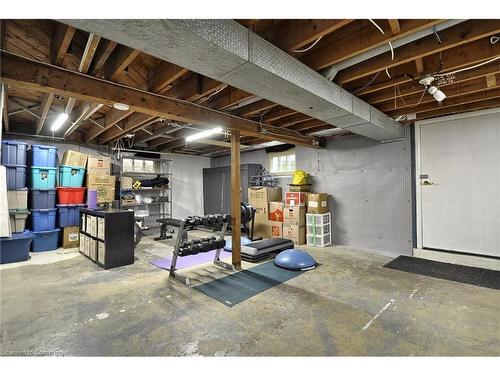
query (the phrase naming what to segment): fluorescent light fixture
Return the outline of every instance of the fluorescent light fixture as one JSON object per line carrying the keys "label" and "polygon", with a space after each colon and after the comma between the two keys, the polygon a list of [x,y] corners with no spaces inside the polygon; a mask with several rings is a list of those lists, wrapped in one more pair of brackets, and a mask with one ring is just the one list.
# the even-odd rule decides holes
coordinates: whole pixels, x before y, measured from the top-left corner
{"label": "fluorescent light fixture", "polygon": [[67,113],[62,113],[58,115],[51,127],[51,131],[56,131],[61,128],[62,125],[67,121],[68,117],[69,117]]}
{"label": "fluorescent light fixture", "polygon": [[430,94],[433,96],[435,100],[439,102],[443,101],[446,97],[446,95],[440,90],[434,86],[430,86],[428,89],[429,94]]}
{"label": "fluorescent light fixture", "polygon": [[129,110],[129,105],[124,103],[114,103],[113,106],[115,109],[125,111]]}
{"label": "fluorescent light fixture", "polygon": [[222,133],[223,129],[221,127],[217,127],[215,128],[197,133],[186,137],[186,142],[190,142],[209,137],[216,134]]}

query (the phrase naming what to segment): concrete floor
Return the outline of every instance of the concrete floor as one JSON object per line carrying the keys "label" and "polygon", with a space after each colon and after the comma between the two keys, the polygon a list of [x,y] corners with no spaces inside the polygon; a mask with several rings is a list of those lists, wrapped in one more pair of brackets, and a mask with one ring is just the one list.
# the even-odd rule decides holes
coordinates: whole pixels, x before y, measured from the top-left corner
{"label": "concrete floor", "polygon": [[[1,266],[1,333],[0,342],[2,355],[35,355],[110,356],[114,355],[177,356],[199,355],[210,356],[310,356],[445,355],[458,356],[481,355],[500,355],[500,291],[381,268],[390,258],[346,247],[308,248],[321,266],[230,308],[167,277],[168,273],[149,264],[151,260],[171,253],[171,247],[144,238],[136,251],[137,260],[134,265],[105,271],[77,253],[61,254],[57,251],[34,255],[29,262]],[[209,265],[187,271],[198,282],[222,276],[227,272]],[[253,266],[245,262],[244,269]]]}

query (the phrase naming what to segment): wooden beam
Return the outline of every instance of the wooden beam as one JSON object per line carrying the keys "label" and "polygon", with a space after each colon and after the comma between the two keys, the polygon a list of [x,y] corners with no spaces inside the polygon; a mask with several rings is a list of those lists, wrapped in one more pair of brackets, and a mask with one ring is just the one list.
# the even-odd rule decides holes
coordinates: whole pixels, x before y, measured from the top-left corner
{"label": "wooden beam", "polygon": [[[3,83],[0,88],[1,92],[1,98],[0,102],[2,117],[2,126],[1,128],[5,130],[7,132],[9,131],[9,127],[8,108],[8,95],[7,88]],[[3,19],[1,22],[4,23]]]}
{"label": "wooden beam", "polygon": [[290,127],[295,124],[306,121],[311,119],[310,115],[305,115],[301,113],[294,113],[294,114],[279,119],[271,122],[271,125],[276,126],[285,127],[283,128]]}
{"label": "wooden beam", "polygon": [[51,58],[51,62],[56,65],[60,65],[68,49],[76,30],[74,27],[70,26],[60,23],[58,23],[53,37],[51,43],[51,49],[50,54]]}
{"label": "wooden beam", "polygon": [[255,96],[255,95],[239,89],[229,86],[220,93],[214,96],[214,98],[207,102],[207,106],[220,110],[224,110],[228,108],[243,102]]}
{"label": "wooden beam", "polygon": [[87,73],[90,67],[93,58],[96,52],[101,37],[92,33],[90,33],[87,41],[85,49],[83,53],[79,67],[78,72]]}
{"label": "wooden beam", "polygon": [[309,120],[290,126],[289,129],[296,131],[302,131],[325,124],[325,122],[321,120],[315,119],[309,119]]}
{"label": "wooden beam", "polygon": [[372,58],[341,71],[336,75],[335,80],[342,84],[371,75],[383,70],[392,68],[405,63],[413,61],[418,58],[428,56],[451,48],[458,47],[470,42],[496,34],[500,32],[500,20],[482,20],[469,20],[441,31],[440,34],[441,43],[436,43],[435,36],[431,35],[427,36],[416,41],[402,46],[394,50],[394,60],[389,52]]}
{"label": "wooden beam", "polygon": [[429,118],[436,117],[467,112],[491,108],[496,108],[500,107],[500,98],[495,98],[482,101],[460,105],[448,108],[436,109],[438,110],[424,112],[417,114],[417,120],[420,120]]}
{"label": "wooden beam", "polygon": [[489,88],[497,86],[497,82],[496,77],[494,74],[490,74],[485,77],[486,81],[487,87],[490,87]]}
{"label": "wooden beam", "polygon": [[237,270],[241,269],[241,194],[240,165],[240,132],[232,130],[231,133],[231,215],[232,223],[231,227],[232,229],[231,233],[232,247],[232,264]]}
{"label": "wooden beam", "polygon": [[173,139],[166,139],[156,138],[150,141],[148,141],[148,148],[156,148],[172,142],[182,140],[181,145],[183,141],[185,144],[185,140],[184,138],[190,135],[197,133],[197,131],[192,129],[186,128],[181,128],[179,129],[173,133]]}
{"label": "wooden beam", "polygon": [[148,78],[148,89],[153,92],[162,93],[166,91],[171,87],[171,83],[179,78],[188,72],[188,69],[180,67],[174,64],[164,61],[163,61],[150,71]]}
{"label": "wooden beam", "polygon": [[247,117],[251,117],[259,114],[264,111],[276,106],[278,105],[266,99],[262,99],[255,102],[241,107],[232,111],[231,114],[238,116]]}
{"label": "wooden beam", "polygon": [[[2,82],[23,89],[74,97],[83,101],[89,101],[111,106],[117,102],[127,103],[132,111],[138,112],[154,117],[158,117],[211,127],[217,124],[227,130],[239,130],[242,134],[256,136],[264,139],[275,140],[312,147],[319,147],[318,139],[312,138],[305,139],[286,129],[280,129],[279,133],[273,128],[248,119],[241,118],[185,101],[171,98],[107,81],[40,62],[31,60],[4,51],[1,56],[1,71],[0,78]],[[123,134],[130,130],[124,129]]]}
{"label": "wooden beam", "polygon": [[365,52],[369,50],[383,45],[400,38],[437,24],[443,20],[420,20],[401,20],[401,32],[395,36],[388,33],[384,34],[374,31],[372,24],[367,21],[351,23],[334,35],[335,37],[328,44],[309,53],[300,60],[314,70],[320,70]]}
{"label": "wooden beam", "polygon": [[49,111],[54,97],[54,93],[47,93],[43,96],[40,114],[40,117],[37,122],[36,127],[36,134],[38,135],[40,134],[42,130]]}
{"label": "wooden beam", "polygon": [[295,19],[284,21],[284,24],[279,28],[276,45],[288,52],[299,49],[315,42],[319,38],[331,33],[352,22],[354,20],[346,19]]}
{"label": "wooden beam", "polygon": [[386,21],[388,21],[390,28],[393,34],[394,35],[399,34],[401,30],[401,27],[398,19],[389,19]]}
{"label": "wooden beam", "polygon": [[98,136],[105,131],[111,128],[120,121],[124,120],[128,116],[132,114],[132,111],[128,111],[118,110],[113,108],[106,113],[104,118],[103,127],[94,127],[90,129],[87,133],[85,138],[85,142],[89,142]]}
{"label": "wooden beam", "polygon": [[104,67],[104,74],[106,78],[113,81],[118,79],[119,77],[138,55],[140,51],[121,45],[119,45],[111,54],[106,65]]}
{"label": "wooden beam", "polygon": [[98,46],[94,56],[94,59],[91,65],[90,71],[95,74],[103,68],[106,62],[117,45],[117,43],[106,39],[102,38]]}

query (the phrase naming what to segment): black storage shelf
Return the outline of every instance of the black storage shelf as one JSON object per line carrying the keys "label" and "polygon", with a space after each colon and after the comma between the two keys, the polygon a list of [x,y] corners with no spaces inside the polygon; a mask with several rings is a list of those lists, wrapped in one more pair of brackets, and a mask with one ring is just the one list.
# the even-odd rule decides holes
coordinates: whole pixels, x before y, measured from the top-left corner
{"label": "black storage shelf", "polygon": [[134,216],[133,211],[125,210],[110,209],[105,211],[86,209],[80,209],[81,218],[80,223],[80,252],[85,256],[103,268],[108,269],[128,265],[134,263]]}

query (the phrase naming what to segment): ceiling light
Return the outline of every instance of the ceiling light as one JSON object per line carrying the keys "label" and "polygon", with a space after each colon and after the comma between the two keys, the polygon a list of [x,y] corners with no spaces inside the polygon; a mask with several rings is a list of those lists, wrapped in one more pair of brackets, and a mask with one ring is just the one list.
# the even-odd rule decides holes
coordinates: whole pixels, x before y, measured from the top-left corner
{"label": "ceiling light", "polygon": [[68,117],[69,117],[67,113],[62,113],[58,115],[51,127],[51,131],[56,131],[67,121]]}
{"label": "ceiling light", "polygon": [[114,103],[112,107],[118,110],[125,111],[129,110],[129,105],[124,103]]}
{"label": "ceiling light", "polygon": [[440,90],[434,86],[431,86],[427,89],[430,95],[431,94],[434,98],[435,100],[439,102],[443,101],[446,97],[446,95]]}
{"label": "ceiling light", "polygon": [[224,130],[220,127],[215,128],[197,133],[186,137],[186,142],[189,142],[212,136],[212,135],[221,133]]}

